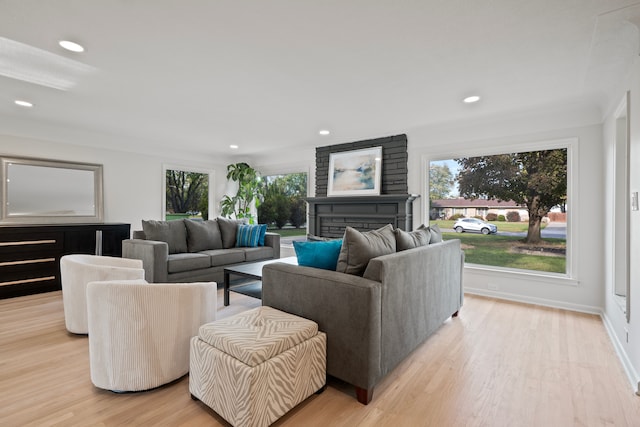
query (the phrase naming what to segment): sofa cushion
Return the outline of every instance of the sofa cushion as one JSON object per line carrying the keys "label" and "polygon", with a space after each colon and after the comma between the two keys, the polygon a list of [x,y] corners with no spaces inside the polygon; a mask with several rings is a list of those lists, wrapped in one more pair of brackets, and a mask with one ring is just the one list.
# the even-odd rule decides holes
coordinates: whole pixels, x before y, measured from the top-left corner
{"label": "sofa cushion", "polygon": [[267,226],[266,224],[248,225],[250,224],[239,224],[237,227],[236,243],[235,244],[236,247],[251,247],[264,246],[264,243]]}
{"label": "sofa cushion", "polygon": [[399,229],[395,229],[394,232],[396,240],[396,249],[398,252],[416,247],[429,245],[431,234],[429,228],[422,225],[417,230],[409,232]]}
{"label": "sofa cushion", "polygon": [[143,220],[142,225],[146,240],[161,241],[166,242],[168,245],[169,254],[182,253],[187,252],[187,233],[184,220],[180,219],[181,220],[162,221],[150,220]]}
{"label": "sofa cushion", "polygon": [[303,242],[293,241],[294,248],[298,261],[298,265],[319,268],[329,270],[336,270],[338,259],[342,244],[342,239],[336,240]]}
{"label": "sofa cushion", "polygon": [[245,253],[243,249],[218,249],[216,250],[210,250],[199,252],[202,254],[209,256],[211,261],[211,266],[219,266],[231,264],[241,263],[245,261]]}
{"label": "sofa cushion", "polygon": [[222,239],[219,227],[217,221],[213,220],[199,221],[189,220],[185,220],[185,223],[187,231],[187,236],[188,252],[198,252],[211,249],[222,249]]}
{"label": "sofa cushion", "polygon": [[438,225],[436,224],[435,224],[427,228],[430,230],[431,237],[430,238],[430,242],[428,243],[438,243],[443,241],[442,237],[442,233]]}
{"label": "sofa cushion", "polygon": [[210,257],[204,254],[198,253],[181,253],[177,254],[171,254],[168,258],[168,266],[167,268],[169,273],[174,273],[209,268],[211,265]]}
{"label": "sofa cushion", "polygon": [[254,261],[269,259],[274,258],[274,248],[267,246],[257,246],[259,247],[245,248],[239,248],[244,251],[245,257],[245,261],[249,262]]}
{"label": "sofa cushion", "polygon": [[362,276],[370,260],[375,257],[396,252],[396,242],[392,225],[389,224],[379,229],[366,232],[361,232],[351,227],[347,226],[345,232],[337,264],[336,271],[344,273]]}
{"label": "sofa cushion", "polygon": [[237,226],[240,224],[246,224],[248,220],[244,219],[230,219],[219,217],[218,216],[217,220],[220,230],[222,238],[222,247],[225,249],[233,248],[235,245],[237,237]]}

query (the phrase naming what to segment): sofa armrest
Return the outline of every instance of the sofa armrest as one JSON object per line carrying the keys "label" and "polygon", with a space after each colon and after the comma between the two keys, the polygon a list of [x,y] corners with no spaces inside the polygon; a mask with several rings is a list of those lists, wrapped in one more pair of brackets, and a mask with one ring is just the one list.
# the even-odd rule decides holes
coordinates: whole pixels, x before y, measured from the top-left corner
{"label": "sofa armrest", "polygon": [[281,236],[279,235],[280,234],[267,232],[265,235],[265,246],[273,247],[274,251],[274,257],[272,257],[276,259],[280,258],[280,240]]}
{"label": "sofa armrest", "polygon": [[148,240],[134,239],[127,239],[122,241],[122,257],[142,260],[143,268],[145,271],[145,278],[148,282],[163,283],[167,281],[168,267],[168,244],[164,242]]}
{"label": "sofa armrest", "polygon": [[319,330],[327,333],[327,373],[364,389],[372,388],[378,378],[380,362],[380,330],[381,326],[380,283],[357,276],[332,271],[281,263],[274,263],[263,266],[262,304],[318,322]]}

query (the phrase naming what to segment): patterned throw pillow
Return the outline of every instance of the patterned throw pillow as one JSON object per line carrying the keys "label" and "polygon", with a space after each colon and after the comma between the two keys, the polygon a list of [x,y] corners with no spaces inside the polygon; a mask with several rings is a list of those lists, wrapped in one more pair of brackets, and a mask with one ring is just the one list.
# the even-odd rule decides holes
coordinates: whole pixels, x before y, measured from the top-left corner
{"label": "patterned throw pillow", "polygon": [[237,226],[236,247],[256,247],[260,245],[260,241],[262,241],[262,246],[264,246],[264,237],[266,233],[267,224],[250,225],[244,224],[240,224]]}

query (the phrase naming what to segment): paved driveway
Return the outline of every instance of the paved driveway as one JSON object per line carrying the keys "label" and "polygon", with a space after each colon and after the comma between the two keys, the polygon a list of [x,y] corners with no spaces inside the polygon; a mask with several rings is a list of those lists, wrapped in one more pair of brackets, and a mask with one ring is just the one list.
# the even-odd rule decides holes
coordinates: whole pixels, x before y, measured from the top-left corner
{"label": "paved driveway", "polygon": [[541,238],[559,238],[566,239],[567,230],[566,223],[554,222],[550,222],[541,232]]}

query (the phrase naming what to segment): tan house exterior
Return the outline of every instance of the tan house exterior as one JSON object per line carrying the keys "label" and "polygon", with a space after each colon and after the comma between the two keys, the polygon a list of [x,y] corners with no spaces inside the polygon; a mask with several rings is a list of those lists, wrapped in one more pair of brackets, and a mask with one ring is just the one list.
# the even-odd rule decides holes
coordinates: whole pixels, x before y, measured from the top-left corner
{"label": "tan house exterior", "polygon": [[485,219],[487,214],[492,213],[506,216],[508,211],[516,211],[520,214],[521,221],[528,221],[528,212],[525,206],[520,205],[513,201],[503,201],[492,199],[476,199],[472,200],[461,198],[455,199],[438,199],[430,201],[430,219],[447,219],[456,214],[462,215],[465,217],[480,217]]}

